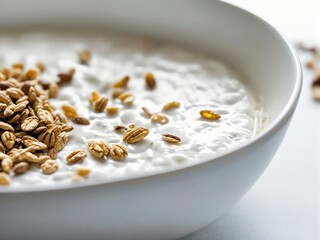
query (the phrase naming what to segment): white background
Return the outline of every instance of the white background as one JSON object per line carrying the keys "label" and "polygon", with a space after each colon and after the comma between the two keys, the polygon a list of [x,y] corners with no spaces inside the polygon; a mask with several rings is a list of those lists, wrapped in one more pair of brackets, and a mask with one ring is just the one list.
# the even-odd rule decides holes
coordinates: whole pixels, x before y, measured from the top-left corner
{"label": "white background", "polygon": [[[304,240],[320,240],[320,124],[320,102],[314,102],[311,96],[310,85],[314,75],[304,68],[304,85],[300,101],[288,132],[277,154],[261,178],[244,198],[231,210],[227,214],[205,228],[186,237],[182,240]],[[270,0],[266,1],[252,0],[227,0],[229,2],[242,7],[262,17],[272,24],[293,43],[301,41],[316,44],[320,47],[320,0]],[[311,55],[299,52],[303,64]]]}

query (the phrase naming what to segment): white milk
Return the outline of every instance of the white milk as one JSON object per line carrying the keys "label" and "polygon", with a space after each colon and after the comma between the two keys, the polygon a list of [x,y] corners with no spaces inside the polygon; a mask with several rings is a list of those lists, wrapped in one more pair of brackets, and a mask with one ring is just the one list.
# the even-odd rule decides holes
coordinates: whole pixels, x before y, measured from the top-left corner
{"label": "white milk", "polygon": [[[59,170],[51,175],[45,175],[35,166],[22,176],[13,177],[11,186],[62,184],[71,181],[76,166],[85,166],[91,169],[90,178],[110,178],[122,176],[129,176],[138,172],[153,171],[160,168],[169,169],[175,165],[210,157],[214,158],[216,154],[246,141],[256,135],[263,127],[267,118],[266,112],[256,98],[229,68],[220,62],[200,53],[190,51],[179,47],[126,36],[113,36],[98,34],[34,32],[30,33],[0,35],[0,66],[21,62],[27,67],[33,67],[40,61],[45,63],[47,70],[39,77],[49,82],[57,80],[57,74],[75,67],[76,71],[72,83],[61,88],[57,99],[50,100],[59,111],[62,104],[69,104],[75,107],[80,115],[90,119],[90,125],[86,126],[69,123],[75,128],[66,147],[58,154]],[[128,148],[129,156],[123,161],[115,161],[109,158],[98,160],[88,154],[84,161],[73,165],[67,165],[65,159],[70,152],[76,149],[83,149],[88,152],[87,143],[89,139],[103,139],[113,143],[122,143]],[[122,135],[114,131],[113,125],[126,125],[131,123],[148,128],[151,132],[144,140],[136,144],[127,144],[122,141]],[[127,89],[135,95],[135,103],[130,107],[122,105],[119,100],[111,99],[111,84],[125,75],[131,76]],[[109,97],[109,105],[120,107],[119,114],[112,116],[105,113],[93,113],[88,100],[92,91],[97,91],[101,94]],[[169,117],[170,122],[164,125],[151,123],[141,110],[143,106],[148,108],[153,112],[164,113]],[[207,121],[200,118],[199,110],[209,109],[221,114],[221,119],[216,121]],[[87,48],[91,50],[93,58],[88,66],[78,64],[78,52]],[[147,72],[153,72],[158,83],[154,90],[148,90],[145,86],[144,77]],[[160,136],[165,133],[174,134],[182,139],[181,144],[170,144],[163,141]],[[171,101],[179,101],[182,107],[166,112],[162,112],[163,105]]]}

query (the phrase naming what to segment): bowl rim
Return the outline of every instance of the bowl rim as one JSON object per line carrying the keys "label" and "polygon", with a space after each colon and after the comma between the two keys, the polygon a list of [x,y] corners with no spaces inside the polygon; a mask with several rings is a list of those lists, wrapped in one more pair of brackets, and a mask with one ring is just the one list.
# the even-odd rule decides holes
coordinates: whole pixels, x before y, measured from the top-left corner
{"label": "bowl rim", "polygon": [[86,180],[76,184],[72,183],[68,183],[59,185],[18,187],[0,187],[0,194],[20,193],[31,192],[43,192],[64,190],[91,187],[101,185],[107,185],[139,179],[149,178],[179,171],[206,163],[211,161],[215,161],[243,149],[248,148],[248,147],[272,134],[282,127],[289,119],[293,113],[298,102],[302,87],[302,67],[300,61],[294,48],[284,36],[273,26],[262,18],[251,12],[239,6],[226,2],[219,1],[219,3],[233,9],[240,11],[259,22],[260,22],[275,33],[285,44],[289,51],[293,60],[296,71],[295,82],[294,87],[289,99],[281,112],[274,119],[271,123],[254,137],[236,146],[221,152],[212,157],[203,158],[196,161],[189,161],[183,164],[174,166],[167,169],[158,169],[153,171],[141,172],[125,176],[101,179]]}

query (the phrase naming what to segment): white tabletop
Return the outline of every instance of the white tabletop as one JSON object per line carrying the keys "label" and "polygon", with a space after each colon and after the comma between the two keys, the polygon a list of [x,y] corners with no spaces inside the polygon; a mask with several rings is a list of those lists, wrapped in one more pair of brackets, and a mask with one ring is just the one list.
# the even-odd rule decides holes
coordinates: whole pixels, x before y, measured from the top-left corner
{"label": "white tabletop", "polygon": [[[278,152],[263,175],[246,196],[232,209],[225,215],[208,226],[182,239],[184,240],[305,240],[320,240],[320,108],[320,104],[313,101],[310,90],[310,85],[313,77],[312,73],[304,69],[304,84],[300,101],[288,132]],[[292,42],[301,41],[315,42],[320,39],[320,21],[313,21],[320,12],[318,0],[290,1],[290,10],[296,11],[287,15],[287,4],[282,0],[263,1],[237,0],[238,5],[244,4],[244,7],[262,16],[283,32]],[[300,53],[302,63],[309,58],[308,54]],[[306,17],[299,20],[299,16]],[[237,2],[234,0],[229,0],[229,2]],[[279,6],[274,11],[275,5]]]}

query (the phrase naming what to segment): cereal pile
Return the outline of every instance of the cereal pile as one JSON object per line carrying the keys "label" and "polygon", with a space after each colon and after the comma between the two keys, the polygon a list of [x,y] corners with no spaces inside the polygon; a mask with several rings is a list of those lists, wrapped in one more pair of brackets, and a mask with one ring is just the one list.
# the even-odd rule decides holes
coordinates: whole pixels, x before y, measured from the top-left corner
{"label": "cereal pile", "polygon": [[[81,125],[89,125],[90,121],[84,117],[78,115],[77,110],[71,105],[62,105],[63,114],[56,112],[50,102],[50,98],[57,98],[59,89],[73,80],[75,70],[70,68],[69,72],[57,73],[57,82],[49,84],[38,78],[39,74],[45,71],[45,65],[39,62],[34,69],[25,70],[23,64],[17,63],[10,67],[1,68],[0,73],[0,133],[1,137],[0,148],[0,185],[9,185],[11,178],[16,175],[25,173],[29,168],[31,164],[40,168],[44,174],[52,174],[60,168],[57,159],[58,152],[64,148],[74,127],[68,125],[68,120]],[[96,139],[88,140],[88,152],[97,158],[109,157],[119,161],[125,159],[129,153],[125,146],[118,143],[112,144],[106,140]],[[129,126],[115,125],[114,130],[123,134],[122,140],[129,144],[134,144],[143,140],[149,133],[149,129],[131,124]],[[113,84],[113,90],[110,98],[120,100],[122,104],[130,106],[134,103],[135,97],[128,89],[129,76],[125,76]],[[115,115],[119,110],[116,106],[108,106],[109,98],[101,95],[97,92],[92,92],[90,100],[92,111],[100,113],[105,112],[109,115]],[[168,124],[169,118],[163,113],[153,113],[145,107],[141,109],[153,124]],[[81,148],[69,153],[65,160],[69,164],[75,164],[87,156],[87,152]],[[144,81],[147,90],[155,90],[157,85],[156,77],[151,73],[146,73]],[[211,110],[200,110],[200,117],[205,120],[218,120],[221,116]],[[85,50],[79,53],[79,63],[90,65],[91,51]],[[162,137],[165,142],[178,145],[181,141],[179,137],[166,132]],[[164,112],[180,107],[180,102],[174,101],[164,104],[162,111]],[[90,169],[81,167],[76,169],[76,176],[82,178],[90,175]]]}

